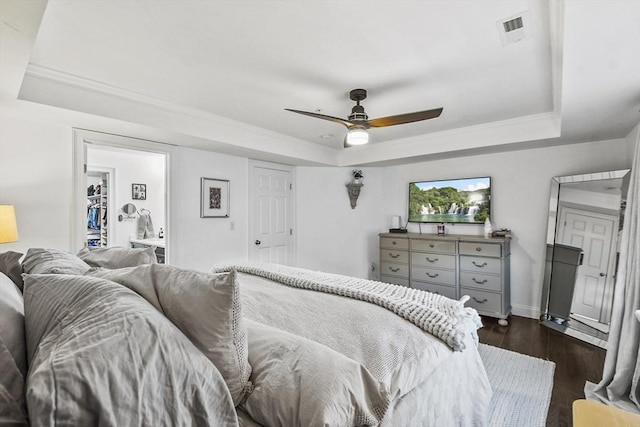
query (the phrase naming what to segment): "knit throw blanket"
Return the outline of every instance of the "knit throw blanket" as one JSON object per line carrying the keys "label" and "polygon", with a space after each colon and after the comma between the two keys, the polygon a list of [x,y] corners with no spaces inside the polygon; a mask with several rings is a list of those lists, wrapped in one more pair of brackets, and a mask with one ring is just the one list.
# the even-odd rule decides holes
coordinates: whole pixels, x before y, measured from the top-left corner
{"label": "knit throw blanket", "polygon": [[476,330],[483,326],[476,310],[463,306],[468,297],[464,297],[457,301],[423,290],[341,275],[320,272],[274,264],[234,264],[232,265],[218,265],[211,268],[211,273],[227,272],[233,270],[265,278],[290,287],[328,293],[372,303],[391,311],[445,342],[455,351],[462,351],[465,347],[465,337],[469,334],[476,337]]}

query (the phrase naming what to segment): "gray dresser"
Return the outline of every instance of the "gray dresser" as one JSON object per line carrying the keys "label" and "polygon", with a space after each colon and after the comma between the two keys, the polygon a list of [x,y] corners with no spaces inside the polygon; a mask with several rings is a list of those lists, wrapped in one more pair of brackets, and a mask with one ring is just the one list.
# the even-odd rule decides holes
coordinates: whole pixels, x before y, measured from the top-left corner
{"label": "gray dresser", "polygon": [[426,290],[457,300],[467,294],[469,298],[465,305],[475,308],[480,314],[498,318],[501,325],[506,326],[511,311],[510,296],[510,238],[485,238],[480,236],[419,234],[410,233],[404,234],[380,233],[380,281]]}
{"label": "gray dresser", "polygon": [[400,236],[392,234],[380,234],[380,269],[381,281],[409,287],[409,240],[403,235]]}

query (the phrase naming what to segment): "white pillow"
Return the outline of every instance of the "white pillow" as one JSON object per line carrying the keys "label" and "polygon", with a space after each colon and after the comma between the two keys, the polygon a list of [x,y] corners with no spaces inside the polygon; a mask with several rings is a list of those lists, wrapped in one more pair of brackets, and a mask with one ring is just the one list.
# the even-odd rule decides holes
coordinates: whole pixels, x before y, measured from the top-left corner
{"label": "white pillow", "polygon": [[34,425],[125,426],[212,425],[237,425],[237,415],[227,387],[219,371],[174,325],[139,295],[123,286],[109,281],[91,277],[63,275],[26,275],[24,292],[26,325],[35,346],[28,375],[26,396],[30,423]]}
{"label": "white pillow", "polygon": [[350,426],[379,425],[388,409],[390,397],[386,387],[372,376],[366,368],[354,360],[326,346],[290,333],[247,319],[249,342],[249,360],[253,369],[254,390],[241,406],[256,422],[271,426]]}
{"label": "white pillow", "polygon": [[153,264],[157,263],[157,259],[155,251],[155,247],[139,248],[116,247],[100,248],[96,248],[90,249],[85,247],[78,252],[77,256],[88,264],[93,267],[101,267],[113,269],[128,267],[132,267],[145,264]]}
{"label": "white pillow", "polygon": [[251,370],[248,357],[246,329],[241,312],[240,296],[235,270],[229,273],[211,274],[184,269],[162,264],[150,264],[141,266],[114,270],[96,270],[86,273],[91,276],[104,278],[121,284],[137,292],[159,310],[181,330],[216,366],[222,374],[230,390],[234,402],[237,406],[249,392],[253,391],[250,380]]}

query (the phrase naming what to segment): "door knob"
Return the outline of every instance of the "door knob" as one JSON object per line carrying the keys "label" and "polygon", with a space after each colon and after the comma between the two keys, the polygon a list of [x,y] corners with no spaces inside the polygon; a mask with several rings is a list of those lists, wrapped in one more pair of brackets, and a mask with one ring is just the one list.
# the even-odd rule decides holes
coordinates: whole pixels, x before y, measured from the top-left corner
{"label": "door knob", "polygon": [[605,277],[607,275],[603,272],[602,271],[599,275],[602,277]]}
{"label": "door knob", "polygon": [[261,241],[259,240],[255,240],[255,245],[260,245],[261,243]]}

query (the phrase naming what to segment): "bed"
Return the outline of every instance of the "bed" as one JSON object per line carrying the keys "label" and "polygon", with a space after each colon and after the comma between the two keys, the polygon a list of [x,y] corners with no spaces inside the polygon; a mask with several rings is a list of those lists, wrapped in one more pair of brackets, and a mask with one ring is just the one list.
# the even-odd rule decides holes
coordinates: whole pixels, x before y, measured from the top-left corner
{"label": "bed", "polygon": [[[0,328],[0,365],[13,367],[0,375],[0,424],[11,417],[17,425],[115,425],[325,426],[486,425],[491,389],[477,349],[478,314],[463,304],[428,292],[344,276],[275,265],[216,265],[206,273],[156,263],[153,249],[114,248],[80,251],[77,255],[51,249],[31,248],[22,258],[0,254],[0,289],[2,325],[17,324],[16,328]],[[7,350],[20,345],[19,335],[23,333],[22,349]]]}

